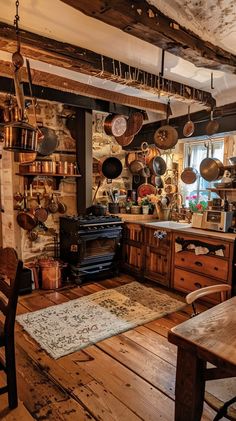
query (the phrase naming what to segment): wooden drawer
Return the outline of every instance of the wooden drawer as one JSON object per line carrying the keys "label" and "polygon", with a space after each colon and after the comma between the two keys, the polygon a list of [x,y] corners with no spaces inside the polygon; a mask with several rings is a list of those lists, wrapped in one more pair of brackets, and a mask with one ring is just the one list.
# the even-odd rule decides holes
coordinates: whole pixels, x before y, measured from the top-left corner
{"label": "wooden drawer", "polygon": [[199,272],[207,276],[211,276],[219,279],[223,281],[227,281],[228,277],[229,261],[218,257],[203,255],[197,255],[193,252],[184,251],[182,252],[175,253],[175,258],[174,260],[175,266],[180,266],[186,269],[192,270],[196,272]]}
{"label": "wooden drawer", "polygon": [[[203,287],[221,284],[222,282],[215,281],[211,279],[201,275],[186,271],[181,269],[175,268],[174,273],[173,287],[177,290],[188,293],[195,290]],[[204,301],[205,300],[214,304],[219,302],[220,298],[219,294],[214,294],[204,297]]]}
{"label": "wooden drawer", "polygon": [[189,242],[192,243],[196,242],[195,243],[200,245],[200,243],[207,247],[207,245],[214,247],[222,247],[223,253],[223,258],[229,258],[230,256],[230,243],[223,240],[218,239],[214,239],[210,237],[200,236],[195,236],[183,234],[182,232],[174,235],[174,245],[176,239],[180,239],[180,240],[185,242],[185,247],[187,246]]}

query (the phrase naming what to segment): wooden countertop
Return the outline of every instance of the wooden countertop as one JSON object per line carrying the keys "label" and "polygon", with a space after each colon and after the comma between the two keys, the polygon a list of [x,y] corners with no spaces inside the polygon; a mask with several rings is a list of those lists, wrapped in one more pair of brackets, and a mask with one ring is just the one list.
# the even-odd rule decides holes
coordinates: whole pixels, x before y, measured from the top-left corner
{"label": "wooden countertop", "polygon": [[[179,232],[180,231],[186,234],[192,235],[196,235],[206,237],[208,237],[234,242],[236,238],[236,234],[234,233],[217,232],[217,231],[204,230],[199,228],[182,228],[181,226],[178,228],[170,228],[172,227],[165,228],[168,230]],[[136,223],[138,224],[145,225],[148,223],[148,227],[158,228],[157,226],[153,225],[152,227],[151,222],[156,222],[160,221],[156,218],[156,215],[147,215],[137,214],[139,215],[131,214],[119,214],[119,215],[125,223],[126,222]],[[160,228],[165,229],[164,227],[158,227]]]}

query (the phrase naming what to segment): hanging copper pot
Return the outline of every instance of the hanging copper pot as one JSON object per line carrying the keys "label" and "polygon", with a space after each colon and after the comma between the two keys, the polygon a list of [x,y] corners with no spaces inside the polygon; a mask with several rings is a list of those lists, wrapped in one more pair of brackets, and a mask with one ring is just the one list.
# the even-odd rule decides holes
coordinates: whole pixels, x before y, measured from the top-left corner
{"label": "hanging copper pot", "polygon": [[126,117],[122,115],[111,114],[107,116],[104,122],[104,130],[107,135],[112,135],[116,137],[122,136],[125,132],[127,128],[127,121]]}
{"label": "hanging copper pot", "polygon": [[38,132],[36,128],[24,122],[14,122],[4,126],[4,149],[12,151],[21,152],[19,151],[26,152],[32,152],[36,150],[37,146],[38,136]]}

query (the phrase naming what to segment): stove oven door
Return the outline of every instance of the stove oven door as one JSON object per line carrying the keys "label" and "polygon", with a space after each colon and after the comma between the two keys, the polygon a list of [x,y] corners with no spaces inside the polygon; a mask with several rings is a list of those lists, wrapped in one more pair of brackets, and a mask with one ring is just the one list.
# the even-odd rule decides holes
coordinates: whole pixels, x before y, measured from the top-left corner
{"label": "stove oven door", "polygon": [[79,259],[79,266],[80,266],[102,262],[108,262],[113,260],[119,249],[120,244],[121,232],[121,228],[117,228],[110,231],[103,231],[90,233],[80,234],[80,243],[79,250],[80,248]]}

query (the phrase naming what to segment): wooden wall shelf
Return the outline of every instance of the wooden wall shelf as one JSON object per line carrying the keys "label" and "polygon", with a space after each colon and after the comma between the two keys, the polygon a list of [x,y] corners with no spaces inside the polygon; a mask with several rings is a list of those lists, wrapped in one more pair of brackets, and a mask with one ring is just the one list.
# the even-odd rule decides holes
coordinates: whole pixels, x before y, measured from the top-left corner
{"label": "wooden wall shelf", "polygon": [[38,176],[45,176],[62,177],[82,177],[82,175],[80,174],[62,174],[48,173],[36,172],[34,173],[30,172],[26,172],[24,173],[16,173],[16,175],[23,176],[33,176],[31,177]]}

